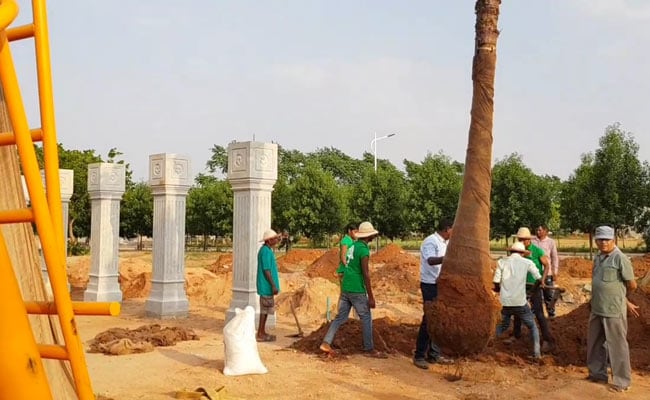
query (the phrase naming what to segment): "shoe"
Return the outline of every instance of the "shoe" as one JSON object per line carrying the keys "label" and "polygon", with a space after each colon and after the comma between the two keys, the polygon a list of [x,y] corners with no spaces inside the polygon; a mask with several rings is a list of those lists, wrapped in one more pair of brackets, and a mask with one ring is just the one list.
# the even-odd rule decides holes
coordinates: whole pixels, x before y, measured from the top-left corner
{"label": "shoe", "polygon": [[600,378],[590,375],[588,375],[585,379],[591,382],[596,383],[601,383],[606,384],[608,383],[608,379],[606,378]]}
{"label": "shoe", "polygon": [[544,341],[541,348],[542,353],[550,353],[554,351],[556,347],[555,343],[554,342]]}
{"label": "shoe", "polygon": [[389,358],[387,357],[389,356],[385,353],[377,350],[372,350],[368,351],[364,351],[364,356],[372,358],[385,359]]}
{"label": "shoe", "polygon": [[548,318],[549,320],[553,320],[557,317],[556,316],[555,314],[550,315],[552,314],[549,314]]}
{"label": "shoe", "polygon": [[334,353],[333,348],[332,350],[331,345],[326,342],[322,342],[322,343],[319,348],[322,351],[329,354],[332,353]]}
{"label": "shoe", "polygon": [[503,340],[503,343],[507,345],[510,345],[514,343],[516,339],[512,336],[508,338]]}
{"label": "shoe", "polygon": [[453,359],[447,358],[441,355],[437,357],[427,357],[425,361],[431,364],[439,364],[444,365],[451,364],[455,361]]}
{"label": "shoe", "polygon": [[429,370],[429,364],[426,360],[422,359],[413,359],[413,363],[416,367],[427,370],[428,368]]}
{"label": "shoe", "polygon": [[630,388],[630,386],[626,387],[622,387],[617,385],[612,385],[607,389],[611,392],[616,393],[620,393],[628,391]]}

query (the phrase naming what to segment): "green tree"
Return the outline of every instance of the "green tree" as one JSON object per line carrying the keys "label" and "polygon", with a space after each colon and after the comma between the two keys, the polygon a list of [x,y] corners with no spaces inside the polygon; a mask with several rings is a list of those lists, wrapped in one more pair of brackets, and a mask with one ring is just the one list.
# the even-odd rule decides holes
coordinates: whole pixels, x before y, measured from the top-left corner
{"label": "green tree", "polygon": [[516,232],[519,227],[525,226],[532,229],[536,225],[548,222],[552,217],[553,191],[554,186],[549,184],[546,179],[536,175],[524,164],[520,155],[515,153],[496,162],[492,170],[491,212],[490,217],[493,236],[505,236],[507,241],[510,234]]}
{"label": "green tree", "polygon": [[228,170],[228,162],[227,149],[222,146],[214,144],[211,150],[212,154],[210,159],[206,163],[206,167],[209,172],[213,174],[219,172],[226,174]]}
{"label": "green tree", "polygon": [[314,243],[321,242],[327,235],[340,231],[347,219],[347,209],[343,199],[342,192],[339,188],[332,174],[322,170],[316,162],[308,162],[303,168],[292,184],[287,194],[290,199],[288,209],[282,211],[283,215],[289,222],[289,229],[293,232],[299,232],[311,239]]}
{"label": "green tree", "polygon": [[233,197],[231,188],[229,182],[202,175],[197,181],[197,185],[191,188],[188,194],[187,202],[186,223],[186,230],[188,234],[203,235],[203,250],[207,251],[208,235],[224,236],[232,232],[233,208]]}
{"label": "green tree", "polygon": [[138,237],[137,249],[142,251],[142,236],[152,236],[153,222],[153,198],[150,186],[144,182],[140,182],[134,184],[127,188],[122,198],[120,206],[120,236],[128,238]]}
{"label": "green tree", "polygon": [[452,218],[455,214],[462,184],[462,170],[459,170],[459,165],[455,163],[446,155],[441,153],[434,155],[428,154],[420,164],[404,160],[410,194],[408,198],[409,219],[414,230],[423,233],[432,232],[442,217]]}

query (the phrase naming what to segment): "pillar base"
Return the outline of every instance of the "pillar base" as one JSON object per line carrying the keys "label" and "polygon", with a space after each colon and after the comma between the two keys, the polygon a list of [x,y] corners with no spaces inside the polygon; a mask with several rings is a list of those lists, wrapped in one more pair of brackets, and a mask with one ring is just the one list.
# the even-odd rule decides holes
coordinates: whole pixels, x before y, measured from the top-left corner
{"label": "pillar base", "polygon": [[152,288],[151,293],[145,304],[145,313],[147,317],[162,318],[172,318],[187,317],[189,312],[189,303],[184,288],[184,281],[182,282],[152,282]]}
{"label": "pillar base", "polygon": [[118,279],[118,275],[97,276],[91,274],[87,288],[84,293],[84,301],[115,302],[121,302],[123,298]]}

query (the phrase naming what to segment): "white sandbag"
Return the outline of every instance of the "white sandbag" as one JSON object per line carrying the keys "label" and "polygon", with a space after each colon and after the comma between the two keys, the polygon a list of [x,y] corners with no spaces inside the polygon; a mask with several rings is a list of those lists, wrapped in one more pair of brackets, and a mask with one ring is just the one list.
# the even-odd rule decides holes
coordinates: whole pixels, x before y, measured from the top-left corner
{"label": "white sandbag", "polygon": [[252,374],[264,374],[268,372],[261,360],[258,352],[255,329],[255,310],[252,306],[248,306],[243,310],[235,308],[235,315],[225,326],[223,332],[225,348],[225,357],[223,374],[229,376],[234,376]]}

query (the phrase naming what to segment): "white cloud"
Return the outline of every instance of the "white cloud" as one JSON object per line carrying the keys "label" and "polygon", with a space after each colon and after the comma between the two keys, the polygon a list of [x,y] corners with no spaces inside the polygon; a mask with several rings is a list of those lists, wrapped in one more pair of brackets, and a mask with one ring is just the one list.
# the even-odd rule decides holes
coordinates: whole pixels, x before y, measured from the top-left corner
{"label": "white cloud", "polygon": [[634,21],[650,21],[650,3],[646,0],[575,0],[581,8],[594,15],[600,17],[620,19],[621,18]]}

